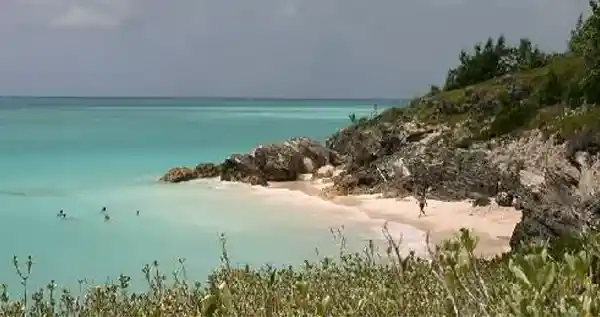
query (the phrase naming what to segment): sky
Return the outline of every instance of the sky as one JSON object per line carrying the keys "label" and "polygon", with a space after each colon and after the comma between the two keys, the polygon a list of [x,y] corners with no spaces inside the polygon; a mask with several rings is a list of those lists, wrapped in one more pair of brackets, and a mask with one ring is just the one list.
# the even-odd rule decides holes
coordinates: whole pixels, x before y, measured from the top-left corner
{"label": "sky", "polygon": [[587,0],[184,0],[0,0],[0,95],[69,96],[181,96],[324,98],[391,98],[412,97],[427,90],[430,84],[442,84],[448,68],[457,65],[459,51],[487,38],[504,34],[509,42],[517,42],[520,37],[528,37],[545,50],[564,50],[570,32],[579,14],[587,10]]}

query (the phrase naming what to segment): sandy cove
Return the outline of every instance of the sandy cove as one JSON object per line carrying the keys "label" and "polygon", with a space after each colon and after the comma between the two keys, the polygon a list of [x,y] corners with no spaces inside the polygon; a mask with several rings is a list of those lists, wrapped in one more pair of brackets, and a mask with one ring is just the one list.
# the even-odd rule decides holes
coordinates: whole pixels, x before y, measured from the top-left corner
{"label": "sandy cove", "polygon": [[387,221],[405,224],[429,233],[432,245],[438,243],[452,236],[463,227],[473,230],[479,241],[476,253],[481,256],[492,256],[510,250],[509,240],[515,226],[521,220],[521,212],[511,207],[500,207],[493,200],[489,206],[479,207],[473,207],[471,201],[447,202],[428,199],[425,211],[427,215],[420,218],[417,202],[414,197],[396,198],[382,198],[380,194],[369,195],[339,196],[331,198],[326,198],[321,195],[323,189],[330,185],[320,179],[315,180],[302,180],[291,182],[279,182],[270,184],[271,188],[285,189],[301,192],[307,195],[320,198],[333,204],[354,207],[374,219],[382,219]]}

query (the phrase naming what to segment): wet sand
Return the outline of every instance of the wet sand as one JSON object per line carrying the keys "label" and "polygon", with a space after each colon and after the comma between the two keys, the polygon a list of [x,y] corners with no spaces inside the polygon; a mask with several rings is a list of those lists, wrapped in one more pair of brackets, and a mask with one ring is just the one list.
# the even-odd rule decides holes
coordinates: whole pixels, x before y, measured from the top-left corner
{"label": "wet sand", "polygon": [[[493,201],[489,206],[473,207],[470,201],[447,202],[434,200],[428,200],[425,208],[426,216],[419,217],[419,208],[415,197],[395,198],[382,198],[380,194],[373,195],[339,196],[331,198],[325,198],[321,195],[322,189],[331,185],[319,179],[320,180],[304,180],[271,184],[270,188],[277,189],[285,189],[314,197],[318,197],[335,205],[355,208],[372,219],[377,219],[411,226],[429,234],[431,244],[436,244],[455,235],[462,228],[471,229],[478,238],[478,244],[476,250],[477,255],[486,257],[502,253],[510,250],[509,239],[516,224],[521,218],[521,212],[511,207],[500,207]],[[285,192],[277,191],[284,194]]]}

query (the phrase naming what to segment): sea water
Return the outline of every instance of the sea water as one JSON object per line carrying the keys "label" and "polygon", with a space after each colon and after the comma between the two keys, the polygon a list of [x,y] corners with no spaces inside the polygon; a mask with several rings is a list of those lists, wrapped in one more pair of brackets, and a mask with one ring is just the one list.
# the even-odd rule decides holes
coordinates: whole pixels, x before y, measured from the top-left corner
{"label": "sea water", "polygon": [[[35,262],[29,284],[39,287],[53,279],[62,286],[76,287],[80,279],[92,284],[116,278],[122,273],[133,277],[138,282],[142,280],[141,266],[156,260],[167,275],[176,268],[179,258],[184,258],[189,278],[202,281],[220,262],[221,249],[219,239],[221,232],[226,235],[229,256],[234,265],[292,265],[318,257],[314,248],[319,248],[319,256],[335,254],[338,249],[329,229],[344,225],[349,243],[360,244],[373,236],[373,223],[345,210],[326,212],[316,207],[318,198],[305,197],[307,204],[292,203],[285,198],[277,199],[244,185],[205,180],[181,184],[161,184],[155,180],[170,167],[222,160],[232,153],[245,152],[257,144],[282,141],[293,136],[306,136],[322,140],[348,123],[348,114],[370,115],[373,101],[173,99],[101,98],[0,98],[0,283],[7,283],[14,293],[20,282],[13,266],[13,254],[23,263],[30,254]],[[105,221],[101,208],[105,206],[111,220]],[[67,219],[57,217],[58,210],[65,210]]]}

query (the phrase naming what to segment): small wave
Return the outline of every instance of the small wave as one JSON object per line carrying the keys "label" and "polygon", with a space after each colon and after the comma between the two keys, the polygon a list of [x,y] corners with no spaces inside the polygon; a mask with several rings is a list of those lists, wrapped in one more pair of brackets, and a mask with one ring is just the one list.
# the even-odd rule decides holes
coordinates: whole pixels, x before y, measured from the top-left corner
{"label": "small wave", "polygon": [[62,193],[52,189],[36,189],[32,190],[24,190],[26,191],[18,190],[0,190],[0,195],[6,196],[21,197],[49,197],[62,196]]}
{"label": "small wave", "polygon": [[27,196],[27,193],[23,192],[18,192],[8,191],[0,190],[0,195],[11,196]]}

